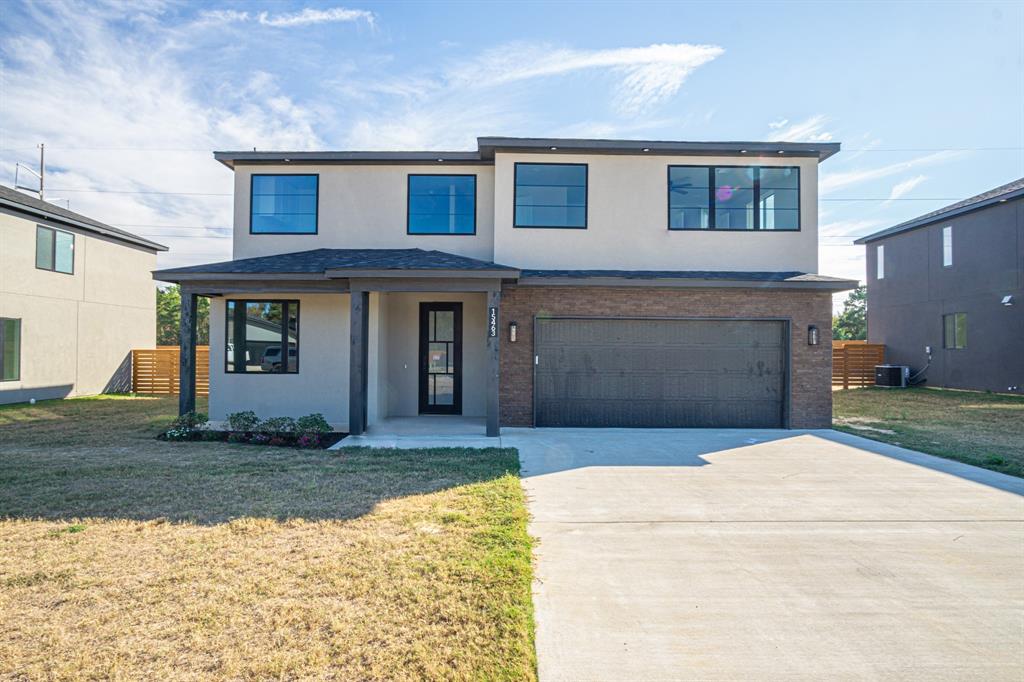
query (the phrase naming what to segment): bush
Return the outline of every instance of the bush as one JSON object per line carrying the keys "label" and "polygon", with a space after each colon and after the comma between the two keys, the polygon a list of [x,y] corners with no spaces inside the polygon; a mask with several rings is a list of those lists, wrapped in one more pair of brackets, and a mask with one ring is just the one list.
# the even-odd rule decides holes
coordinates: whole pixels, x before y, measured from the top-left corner
{"label": "bush", "polygon": [[264,420],[259,423],[257,430],[264,433],[282,434],[289,433],[294,433],[296,429],[296,420],[290,417],[275,417]]}
{"label": "bush", "polygon": [[248,438],[248,442],[252,444],[262,445],[263,444],[267,444],[273,439],[270,435],[266,433],[254,433]]}
{"label": "bush", "polygon": [[331,427],[321,413],[314,413],[299,418],[296,422],[296,432],[302,435],[319,435],[331,432]]}
{"label": "bush", "polygon": [[228,434],[227,441],[230,443],[243,443],[248,442],[248,437],[246,433],[237,432],[233,432]]}
{"label": "bush", "polygon": [[177,417],[162,434],[163,438],[170,441],[182,441],[193,440],[200,437],[203,425],[205,425],[208,419],[206,413],[198,413],[193,411]]}
{"label": "bush", "polygon": [[300,436],[299,437],[296,444],[301,448],[319,448],[321,445],[321,436],[316,434],[311,434],[307,433]]}
{"label": "bush", "polygon": [[227,422],[230,430],[244,432],[256,430],[260,420],[253,411],[243,411],[241,412],[232,413],[227,416]]}

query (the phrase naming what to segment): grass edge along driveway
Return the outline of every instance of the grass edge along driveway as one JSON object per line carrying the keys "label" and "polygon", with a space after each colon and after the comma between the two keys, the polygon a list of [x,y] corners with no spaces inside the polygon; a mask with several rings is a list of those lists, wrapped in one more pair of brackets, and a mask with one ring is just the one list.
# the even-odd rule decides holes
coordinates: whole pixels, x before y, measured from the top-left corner
{"label": "grass edge along driveway", "polygon": [[286,678],[535,680],[531,547],[516,452],[510,449],[376,450],[309,451],[217,443],[165,443],[151,437],[175,414],[176,398],[109,397],[0,408],[0,611],[19,615],[0,626],[0,678],[247,679]]}
{"label": "grass edge along driveway", "polygon": [[884,388],[859,388],[833,392],[833,427],[837,430],[1024,478],[1024,396],[931,388],[888,389]]}

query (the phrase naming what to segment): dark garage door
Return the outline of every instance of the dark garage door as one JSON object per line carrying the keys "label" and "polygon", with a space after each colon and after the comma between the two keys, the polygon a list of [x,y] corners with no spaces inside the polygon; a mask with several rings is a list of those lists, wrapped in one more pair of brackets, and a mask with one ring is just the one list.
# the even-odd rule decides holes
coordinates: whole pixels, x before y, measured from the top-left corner
{"label": "dark garage door", "polygon": [[536,426],[561,427],[783,427],[786,365],[785,321],[554,318],[537,320],[535,344],[536,360]]}

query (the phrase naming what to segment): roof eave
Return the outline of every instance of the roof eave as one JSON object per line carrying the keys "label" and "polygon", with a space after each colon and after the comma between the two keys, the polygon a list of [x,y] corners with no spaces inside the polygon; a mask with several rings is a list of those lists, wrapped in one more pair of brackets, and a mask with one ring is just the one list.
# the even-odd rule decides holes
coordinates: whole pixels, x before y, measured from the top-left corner
{"label": "roof eave", "polygon": [[80,229],[84,231],[102,235],[114,240],[140,246],[158,252],[167,252],[169,247],[140,237],[131,236],[53,213],[34,207],[16,202],[0,197],[0,206],[16,211]]}
{"label": "roof eave", "polygon": [[961,215],[986,208],[990,206],[1024,197],[1024,187],[1001,195],[988,198],[966,206],[962,206],[924,219],[915,219],[899,225],[882,230],[855,240],[854,244],[863,245],[930,225]]}
{"label": "roof eave", "polygon": [[717,142],[690,142],[647,140],[617,140],[597,139],[481,137],[478,141],[481,157],[492,159],[495,151],[577,153],[652,155],[683,155],[692,156],[733,155],[747,157],[776,157],[780,155],[795,157],[816,157],[821,162],[840,151],[840,143],[819,143],[735,141]]}

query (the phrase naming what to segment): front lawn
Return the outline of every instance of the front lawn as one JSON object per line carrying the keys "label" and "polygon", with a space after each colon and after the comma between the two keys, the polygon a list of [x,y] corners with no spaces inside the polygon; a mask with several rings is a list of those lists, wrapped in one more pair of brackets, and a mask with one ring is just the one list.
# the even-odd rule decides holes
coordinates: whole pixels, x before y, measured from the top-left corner
{"label": "front lawn", "polygon": [[925,388],[894,389],[861,388],[833,392],[833,422],[836,429],[1004,473],[1024,477],[1024,396],[1020,396]]}
{"label": "front lawn", "polygon": [[214,442],[162,442],[152,438],[175,414],[176,398],[107,398],[0,407],[0,614],[0,678],[51,679],[535,679],[529,537],[515,451],[506,449],[406,451],[360,449],[329,451],[240,446]]}

